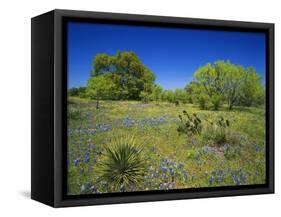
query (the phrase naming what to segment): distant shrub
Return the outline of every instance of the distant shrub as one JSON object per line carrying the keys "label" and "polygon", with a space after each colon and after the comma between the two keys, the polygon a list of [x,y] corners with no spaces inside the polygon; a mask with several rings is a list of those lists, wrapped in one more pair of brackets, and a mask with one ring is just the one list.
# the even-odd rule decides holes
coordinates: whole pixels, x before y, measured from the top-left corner
{"label": "distant shrub", "polygon": [[86,87],[77,87],[79,88],[74,87],[69,89],[68,90],[68,95],[71,96],[78,96],[84,98],[85,96],[86,91]]}
{"label": "distant shrub", "polygon": [[107,182],[112,186],[112,190],[117,191],[127,191],[133,186],[139,186],[144,178],[146,168],[144,159],[142,153],[142,148],[136,144],[134,137],[122,137],[117,139],[110,144],[106,146],[104,152],[102,153],[104,157],[99,164],[99,168],[98,173],[103,180]]}
{"label": "distant shrub", "polygon": [[180,123],[177,130],[180,133],[186,134],[188,136],[196,134],[200,134],[201,132],[202,126],[201,119],[194,113],[191,115],[190,115],[184,110],[182,115],[179,115]]}
{"label": "distant shrub", "polygon": [[202,136],[205,141],[213,143],[213,145],[219,145],[223,144],[228,141],[227,140],[228,129],[230,125],[229,120],[225,119],[222,116],[218,121],[214,122],[210,121],[209,120],[202,131]]}
{"label": "distant shrub", "polygon": [[177,107],[178,105],[179,107],[180,103],[178,100],[174,100],[176,101],[174,102]]}
{"label": "distant shrub", "polygon": [[69,89],[68,90],[68,95],[71,96],[78,96],[79,92],[79,89],[74,87]]}

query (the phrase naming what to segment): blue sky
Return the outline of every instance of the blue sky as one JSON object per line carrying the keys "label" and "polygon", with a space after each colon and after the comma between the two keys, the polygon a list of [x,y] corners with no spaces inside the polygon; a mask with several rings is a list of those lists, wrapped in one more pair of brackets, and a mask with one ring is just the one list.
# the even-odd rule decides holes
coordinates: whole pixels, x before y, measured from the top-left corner
{"label": "blue sky", "polygon": [[186,84],[192,80],[193,74],[199,66],[202,66],[209,62],[213,62],[217,60],[229,60],[233,63],[243,65],[244,67],[253,66],[264,79],[266,70],[265,37],[264,33],[233,32],[209,30],[202,30],[175,28],[136,26],[86,23],[68,22],[68,51],[67,55],[68,81],[68,87],[77,87],[86,85],[92,69],[92,61],[95,55],[99,53],[106,53],[111,55],[115,55],[117,51],[133,51],[138,55],[140,59],[156,76],[156,83],[167,89],[183,88]]}

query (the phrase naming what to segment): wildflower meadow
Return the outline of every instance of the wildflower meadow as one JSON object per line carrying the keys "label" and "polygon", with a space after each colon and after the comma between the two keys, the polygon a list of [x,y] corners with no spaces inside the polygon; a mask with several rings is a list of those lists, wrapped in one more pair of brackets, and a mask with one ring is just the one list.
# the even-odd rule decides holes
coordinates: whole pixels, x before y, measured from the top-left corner
{"label": "wildflower meadow", "polygon": [[265,55],[265,33],[212,30],[125,25],[104,23],[100,24],[90,23],[69,22],[67,26],[67,71],[68,75],[67,116],[67,171],[67,195],[103,194],[123,192],[158,191],[170,191],[174,189],[193,189],[232,186],[257,185],[266,183],[266,144]]}
{"label": "wildflower meadow", "polygon": [[[258,108],[237,108],[230,111],[223,107],[220,111],[209,111],[201,110],[195,105],[189,104],[177,105],[162,102],[145,104],[137,101],[102,101],[100,109],[96,109],[92,100],[75,97],[69,97],[69,111],[70,117],[68,131],[68,194],[91,194],[130,191],[164,190],[173,189],[209,187],[260,184],[265,183],[265,128],[264,109]],[[114,178],[106,177],[100,169],[103,165],[106,147],[119,138],[124,138],[124,143],[128,134],[141,148],[139,155],[143,162],[141,166],[136,168],[141,171],[141,176],[137,182],[127,186],[115,183]],[[212,130],[208,128],[199,135],[188,135],[177,132],[181,122],[179,116],[183,110],[191,114],[195,113],[198,117],[213,120],[222,117],[229,119],[229,127],[225,133],[226,139],[222,144],[216,144],[212,138],[214,135]],[[117,170],[112,166],[108,168],[110,174]],[[209,127],[208,123],[203,124]]]}

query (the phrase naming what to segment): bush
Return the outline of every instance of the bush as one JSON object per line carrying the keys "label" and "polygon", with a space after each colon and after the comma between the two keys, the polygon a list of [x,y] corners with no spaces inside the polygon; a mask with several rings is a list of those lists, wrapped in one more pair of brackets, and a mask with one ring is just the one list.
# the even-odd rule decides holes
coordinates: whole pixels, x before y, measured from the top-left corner
{"label": "bush", "polygon": [[83,98],[84,96],[85,98],[86,92],[86,87],[77,87],[79,88],[74,87],[73,88],[69,88],[68,91],[68,95],[71,96],[78,96]]}
{"label": "bush", "polygon": [[207,142],[211,142],[213,146],[214,145],[221,145],[228,141],[227,140],[228,129],[230,125],[228,120],[226,118],[226,120],[222,117],[216,122],[212,122],[208,121],[207,123],[204,127],[202,131],[202,135],[203,139]]}
{"label": "bush", "polygon": [[204,131],[203,129],[202,134],[203,139],[207,141],[208,142],[212,142],[210,143],[218,145],[220,144],[224,144],[222,143],[226,142],[226,134],[225,130],[220,127],[216,125],[209,125],[209,123],[207,127],[204,127]]}
{"label": "bush", "polygon": [[121,137],[112,142],[107,146],[105,148],[102,159],[99,163],[99,169],[97,172],[103,180],[109,183],[112,187],[112,191],[128,191],[131,187],[138,186],[142,183],[145,173],[146,168],[144,159],[142,155],[142,148],[136,144],[134,137]]}

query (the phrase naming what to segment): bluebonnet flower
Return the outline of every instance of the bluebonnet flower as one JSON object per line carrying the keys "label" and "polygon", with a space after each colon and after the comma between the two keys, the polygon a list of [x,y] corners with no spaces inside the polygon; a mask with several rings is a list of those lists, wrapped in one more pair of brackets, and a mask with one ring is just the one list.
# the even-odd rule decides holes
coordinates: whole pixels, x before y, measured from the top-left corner
{"label": "bluebonnet flower", "polygon": [[89,188],[92,193],[96,191],[95,186],[93,185]]}
{"label": "bluebonnet flower", "polygon": [[87,152],[84,157],[84,163],[89,163],[90,159],[89,154]]}
{"label": "bluebonnet flower", "polygon": [[240,185],[241,183],[239,178],[235,175],[232,176],[234,182],[235,182],[236,185]]}
{"label": "bluebonnet flower", "polygon": [[175,166],[175,162],[172,160],[171,159],[169,163],[173,166]]}
{"label": "bluebonnet flower", "polygon": [[92,130],[90,133],[91,135],[95,135],[96,134],[96,130]]}
{"label": "bluebonnet flower", "polygon": [[90,147],[91,150],[94,150],[95,146],[94,144],[91,144]]}
{"label": "bluebonnet flower", "polygon": [[212,175],[209,180],[209,184],[212,185],[214,181],[214,177]]}
{"label": "bluebonnet flower", "polygon": [[223,149],[228,149],[230,145],[227,143],[226,144],[225,143],[223,147],[225,148]]}
{"label": "bluebonnet flower", "polygon": [[188,177],[188,172],[184,170],[183,173],[185,177]]}
{"label": "bluebonnet flower", "polygon": [[245,183],[246,181],[246,176],[241,170],[240,177],[241,182]]}
{"label": "bluebonnet flower", "polygon": [[222,181],[223,179],[223,177],[222,176],[218,176],[216,179],[216,180],[218,183]]}
{"label": "bluebonnet flower", "polygon": [[167,186],[169,190],[173,188],[173,184],[172,183],[168,183],[168,186]]}
{"label": "bluebonnet flower", "polygon": [[77,166],[78,166],[79,163],[79,159],[75,159],[74,161],[74,165]]}
{"label": "bluebonnet flower", "polygon": [[160,124],[165,122],[165,118],[164,117],[156,118],[157,117],[149,119],[147,118],[141,119],[137,121],[140,128],[141,127],[142,127],[146,125],[151,126],[159,125]]}
{"label": "bluebonnet flower", "polygon": [[263,149],[258,145],[256,144],[254,145],[256,153],[257,152],[259,152]]}
{"label": "bluebonnet flower", "polygon": [[162,171],[165,172],[167,172],[167,168],[166,167],[162,167]]}
{"label": "bluebonnet flower", "polygon": [[90,159],[90,157],[88,153],[86,153],[84,159],[84,163],[89,163]]}
{"label": "bluebonnet flower", "polygon": [[159,187],[161,190],[164,189],[164,184],[162,182]]}
{"label": "bluebonnet flower", "polygon": [[179,169],[183,168],[184,164],[183,166],[183,163],[180,163],[178,166]]}
{"label": "bluebonnet flower", "polygon": [[172,167],[170,167],[169,170],[172,175],[174,174],[174,171]]}
{"label": "bluebonnet flower", "polygon": [[123,121],[123,125],[126,127],[132,127],[134,124],[134,120],[132,118],[128,117],[126,117]]}
{"label": "bluebonnet flower", "polygon": [[[88,129],[84,128],[84,129],[79,128],[71,132],[79,135],[83,134],[86,135],[95,135],[96,134],[96,130],[94,129]],[[82,141],[84,138],[81,138]]]}
{"label": "bluebonnet flower", "polygon": [[241,185],[241,184],[246,182],[247,176],[246,178],[246,174],[243,173],[242,169],[241,167],[238,171],[234,171],[233,176],[232,174],[232,178],[236,185]]}
{"label": "bluebonnet flower", "polygon": [[212,148],[208,146],[204,146],[203,151],[203,153],[207,154],[211,152],[212,152]]}
{"label": "bluebonnet flower", "polygon": [[112,129],[112,126],[109,124],[96,124],[96,127],[99,131],[104,132],[105,132]]}

